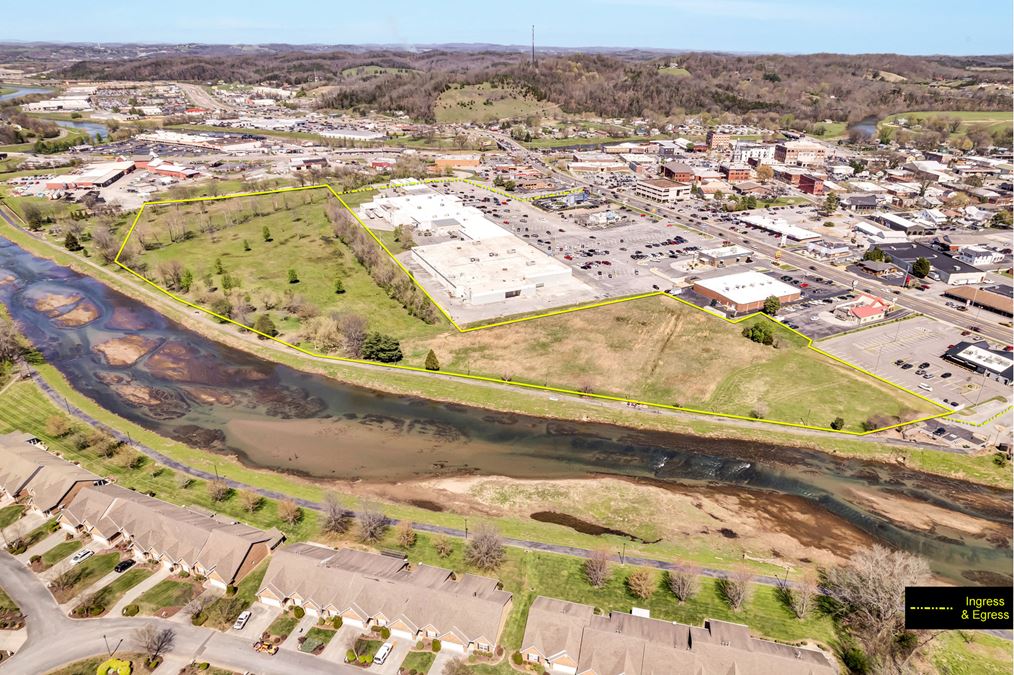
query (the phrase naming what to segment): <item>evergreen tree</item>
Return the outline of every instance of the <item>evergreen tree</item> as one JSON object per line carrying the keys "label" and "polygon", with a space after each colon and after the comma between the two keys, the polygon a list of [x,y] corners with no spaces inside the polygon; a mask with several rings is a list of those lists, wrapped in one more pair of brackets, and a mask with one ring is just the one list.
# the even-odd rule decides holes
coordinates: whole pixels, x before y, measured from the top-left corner
{"label": "evergreen tree", "polygon": [[67,250],[72,251],[78,251],[82,249],[82,247],[76,235],[72,232],[67,232],[64,243]]}
{"label": "evergreen tree", "polygon": [[919,257],[912,265],[911,271],[914,276],[921,279],[925,278],[930,272],[932,268],[931,263],[925,257]]}
{"label": "evergreen tree", "polygon": [[345,293],[345,288],[343,282],[341,278],[335,278],[335,294],[341,294]]}
{"label": "evergreen tree", "polygon": [[440,370],[440,365],[437,357],[434,351],[431,349],[428,353],[425,360],[425,369],[432,371],[436,371]]}
{"label": "evergreen tree", "polygon": [[259,316],[256,320],[253,327],[260,333],[273,337],[278,335],[278,331],[269,314],[266,313]]}
{"label": "evergreen tree", "polygon": [[269,228],[266,224],[262,230],[262,234],[264,242],[268,242],[272,241],[272,236]]}
{"label": "evergreen tree", "polygon": [[213,270],[215,274],[224,274],[224,269],[223,264],[220,258],[216,258],[213,266]]}
{"label": "evergreen tree", "polygon": [[362,350],[362,355],[364,359],[386,363],[391,363],[399,361],[404,357],[398,340],[390,336],[382,334],[378,332],[371,332],[366,337],[363,343]]}
{"label": "evergreen tree", "polygon": [[180,290],[183,292],[189,292],[193,282],[193,273],[189,269],[185,269],[182,273],[180,280]]}
{"label": "evergreen tree", "polygon": [[299,283],[298,275],[295,269],[288,269],[288,282],[291,284]]}

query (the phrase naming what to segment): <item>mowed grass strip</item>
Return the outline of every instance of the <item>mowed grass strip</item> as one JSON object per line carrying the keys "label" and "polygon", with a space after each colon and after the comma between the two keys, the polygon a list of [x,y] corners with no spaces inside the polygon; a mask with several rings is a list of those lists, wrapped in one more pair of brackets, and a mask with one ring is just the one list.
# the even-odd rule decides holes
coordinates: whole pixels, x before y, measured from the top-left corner
{"label": "mowed grass strip", "polygon": [[154,573],[153,569],[135,566],[125,572],[118,578],[95,592],[97,604],[103,608],[102,614],[118,602],[126,592],[146,579]]}
{"label": "mowed grass strip", "polygon": [[863,422],[875,418],[889,424],[940,412],[929,403],[839,363],[807,347],[807,339],[773,324],[779,348],[754,343],[742,336],[743,327],[764,317],[733,324],[665,297],[648,298],[464,334],[450,334],[410,341],[406,348],[407,363],[422,366],[428,351],[433,348],[444,371],[463,372],[712,412],[826,427],[839,415],[845,420],[845,430],[861,431]]}
{"label": "mowed grass strip", "polygon": [[120,561],[120,555],[117,551],[93,555],[78,565],[67,570],[63,575],[68,575],[72,582],[65,588],[53,591],[58,602],[66,602],[87,587],[113,570],[114,566]]}
{"label": "mowed grass strip", "polygon": [[[248,296],[254,309],[249,318],[251,326],[255,317],[265,313],[271,316],[283,340],[300,343],[300,328],[307,317],[301,311],[285,309],[287,297],[296,295],[315,309],[314,314],[356,314],[366,319],[369,328],[401,339],[434,335],[451,328],[444,320],[432,325],[410,315],[401,304],[379,287],[347,246],[335,236],[324,208],[329,202],[338,203],[328,190],[323,188],[202,202],[146,206],[127,245],[140,251],[138,259],[147,277],[163,287],[166,283],[159,270],[176,261],[196,279],[189,292],[173,291],[200,306],[206,306],[212,296],[225,290],[227,279]],[[336,283],[340,278],[344,292],[336,293]],[[296,272],[297,282],[290,279],[289,270]],[[387,256],[378,245],[378,255]]]}
{"label": "mowed grass strip", "polygon": [[73,553],[82,548],[82,542],[78,540],[61,542],[41,555],[41,560],[44,569],[51,567]]}
{"label": "mowed grass strip", "polygon": [[139,608],[139,614],[162,616],[162,610],[176,610],[184,606],[201,592],[200,585],[189,579],[168,578],[160,582],[140,595],[134,602]]}
{"label": "mowed grass strip", "polygon": [[0,508],[0,529],[5,528],[21,518],[24,513],[25,507],[19,504],[15,504]]}

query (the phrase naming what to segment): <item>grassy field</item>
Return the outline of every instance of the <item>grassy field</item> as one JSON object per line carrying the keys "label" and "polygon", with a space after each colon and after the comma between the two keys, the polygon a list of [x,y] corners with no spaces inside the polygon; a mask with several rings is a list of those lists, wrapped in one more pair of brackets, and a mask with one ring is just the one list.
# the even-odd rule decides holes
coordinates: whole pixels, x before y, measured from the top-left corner
{"label": "grassy field", "polygon": [[435,660],[436,656],[433,652],[409,652],[406,656],[401,665],[399,670],[408,672],[415,671],[424,675],[428,672]]}
{"label": "grassy field", "polygon": [[201,592],[201,587],[189,579],[179,580],[171,577],[160,582],[140,595],[134,602],[139,608],[139,615],[157,615],[161,609],[183,607]]}
{"label": "grassy field", "polygon": [[675,66],[668,67],[660,68],[659,72],[669,75],[677,77],[686,77],[690,76],[690,72],[686,68]]}
{"label": "grassy field", "polygon": [[910,128],[918,124],[920,120],[936,117],[948,117],[960,119],[961,123],[956,134],[963,134],[974,127],[981,127],[991,132],[1001,128],[1014,126],[1014,114],[1008,111],[910,111],[891,115],[883,119],[880,124],[894,125],[899,118],[905,118]]}
{"label": "grassy field", "polygon": [[71,575],[73,582],[65,589],[53,592],[58,602],[65,602],[113,570],[114,566],[120,561],[120,555],[117,551],[94,555],[64,573]]}
{"label": "grassy field", "polygon": [[0,529],[6,528],[14,522],[20,519],[24,513],[25,507],[19,504],[13,504],[6,507],[0,508]]}
{"label": "grassy field", "polygon": [[135,566],[125,572],[115,580],[95,592],[97,604],[103,608],[103,613],[118,602],[129,590],[149,577],[154,573],[153,569]]}
{"label": "grassy field", "polygon": [[1014,671],[1011,659],[1011,641],[977,631],[947,631],[940,635],[929,647],[929,660],[939,673],[946,675],[1008,675]]}
{"label": "grassy field", "polygon": [[782,347],[777,349],[748,341],[741,334],[742,328],[666,298],[655,297],[466,334],[449,334],[407,343],[406,362],[421,365],[430,348],[437,354],[443,370],[487,375],[581,391],[588,391],[703,410],[826,427],[837,415],[845,418],[846,429],[861,430],[861,423],[876,415],[893,420],[912,419],[937,412],[933,407],[915,397],[845,367],[805,347],[805,342],[787,330],[776,328]]}
{"label": "grassy field", "polygon": [[[301,341],[299,332],[305,318],[304,307],[309,303],[320,315],[332,312],[358,314],[367,320],[369,329],[404,338],[427,336],[446,330],[447,323],[428,324],[412,316],[376,284],[348,247],[335,237],[324,209],[327,202],[334,199],[327,190],[318,189],[188,204],[172,204],[146,207],[128,244],[148,247],[140,256],[140,262],[147,265],[148,277],[160,282],[159,267],[176,260],[197,279],[189,298],[201,304],[227,284],[226,276],[250,297],[253,310],[247,318],[250,326],[256,317],[267,312],[280,332],[280,338],[297,343]],[[185,239],[172,242],[170,233],[188,231]],[[335,293],[336,278],[342,281],[344,293]],[[288,276],[291,269],[298,274],[298,282],[292,283]],[[264,227],[269,229],[270,237],[264,237]],[[301,302],[287,301],[297,295]],[[220,260],[222,272],[216,272]]]}
{"label": "grassy field", "polygon": [[455,86],[442,93],[435,103],[435,113],[438,123],[486,122],[504,119],[517,119],[531,116],[548,117],[554,116],[560,113],[557,105],[544,101],[540,101],[516,88],[495,87],[488,83],[476,85]]}
{"label": "grassy field", "polygon": [[41,561],[44,568],[49,568],[81,548],[83,543],[78,540],[72,540],[59,543],[55,546],[41,555]]}

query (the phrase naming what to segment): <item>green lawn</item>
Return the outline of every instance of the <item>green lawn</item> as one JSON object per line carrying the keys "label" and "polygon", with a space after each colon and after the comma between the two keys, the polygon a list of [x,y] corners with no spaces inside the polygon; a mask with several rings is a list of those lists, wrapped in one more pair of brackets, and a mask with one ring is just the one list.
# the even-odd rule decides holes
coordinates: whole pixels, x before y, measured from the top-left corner
{"label": "green lawn", "polygon": [[172,578],[167,578],[146,591],[133,602],[139,606],[139,615],[158,615],[160,610],[168,608],[179,608],[184,606],[200,593],[200,586],[190,579],[181,580]]}
{"label": "green lawn", "polygon": [[24,513],[25,507],[19,504],[13,504],[0,509],[0,529],[5,528],[21,518]]}
{"label": "green lawn", "polygon": [[957,131],[951,137],[958,136],[965,133],[974,127],[983,128],[990,132],[1001,128],[1014,126],[1014,115],[1009,111],[908,111],[887,116],[879,124],[894,125],[899,118],[906,118],[908,129],[918,125],[921,121],[934,117],[946,117],[955,118],[961,121]]}
{"label": "green lawn", "polygon": [[299,645],[299,650],[308,653],[313,653],[317,648],[321,648],[327,645],[338,631],[320,627],[313,627],[308,630],[304,641]]}
{"label": "green lawn", "polygon": [[[46,675],[96,675],[97,669],[110,658],[105,655],[101,655],[80,660],[51,671]],[[117,653],[116,658],[130,662],[133,668],[132,672],[136,674],[151,672],[144,666],[145,660],[145,655],[141,653]]]}
{"label": "green lawn", "polygon": [[96,591],[98,604],[107,610],[118,602],[126,592],[152,575],[155,571],[151,568],[134,566],[109,584]]}
{"label": "green lawn", "polygon": [[278,638],[281,641],[288,637],[298,624],[300,620],[295,617],[290,610],[278,616],[270,625],[266,630],[267,633]]}
{"label": "green lawn", "polygon": [[659,72],[669,75],[679,77],[686,77],[690,76],[690,72],[686,68],[673,66],[675,67],[668,67],[660,68]]}
{"label": "green lawn", "polygon": [[368,663],[372,663],[373,659],[377,652],[384,642],[383,640],[375,640],[371,639],[357,638],[355,645],[355,650],[361,661],[364,656]]}
{"label": "green lawn", "polygon": [[22,541],[27,548],[30,548],[44,539],[57,530],[59,527],[55,519],[51,519],[32,530],[22,537]]}
{"label": "green lawn", "polygon": [[17,605],[4,590],[0,586],[0,613],[14,611],[18,611],[19,609]]}
{"label": "green lawn", "polygon": [[114,566],[121,560],[119,552],[110,552],[101,554],[96,554],[64,573],[72,578],[72,583],[68,588],[54,593],[60,603],[65,602],[96,581],[112,571]]}
{"label": "green lawn", "polygon": [[1011,657],[1011,642],[1002,638],[972,630],[973,631],[945,631],[927,649],[930,661],[942,675],[1008,675],[1014,672]]}
{"label": "green lawn", "polygon": [[[508,547],[506,561],[494,574],[502,581],[504,589],[513,593],[513,607],[507,621],[501,642],[509,652],[520,648],[529,606],[536,596],[543,595],[592,605],[602,610],[629,612],[632,607],[649,608],[653,617],[699,626],[706,617],[748,624],[754,633],[768,638],[785,641],[813,639],[829,644],[834,638],[833,626],[830,618],[814,615],[804,620],[799,620],[779,601],[774,586],[753,585],[751,596],[743,610],[738,612],[731,611],[718,594],[714,578],[702,578],[700,591],[685,604],[679,605],[662,585],[661,571],[654,571],[660,587],[649,600],[634,598],[626,588],[625,579],[632,567],[615,565],[610,581],[598,590],[590,586],[584,576],[582,560],[574,557],[537,552],[526,552]],[[428,535],[419,534],[416,545],[407,551],[411,562],[447,567],[460,571],[472,571],[464,561],[461,543],[454,540],[452,554],[445,559],[438,555]],[[392,548],[399,548],[392,535],[383,545]]]}
{"label": "green lawn", "polygon": [[48,568],[54,565],[82,547],[82,541],[76,540],[61,542],[41,555],[41,560],[44,568]]}
{"label": "green lawn", "polygon": [[[252,323],[258,315],[269,314],[285,341],[303,343],[300,331],[305,322],[298,307],[286,305],[288,294],[295,294],[322,314],[333,312],[358,314],[366,319],[370,328],[402,339],[435,334],[448,329],[445,320],[432,325],[410,315],[401,304],[380,288],[348,247],[335,238],[324,205],[334,200],[328,191],[320,189],[190,204],[146,207],[131,238],[137,242],[161,242],[162,246],[145,252],[140,259],[149,268],[148,277],[165,284],[158,272],[160,265],[173,261],[181,263],[197,281],[188,298],[204,306],[219,293],[208,289],[222,289],[230,278],[248,295],[255,310],[247,320]],[[194,236],[178,243],[169,243],[168,231],[185,222]],[[335,280],[341,279],[345,292],[336,295]],[[289,270],[296,271],[298,282],[290,282]],[[219,228],[213,233],[202,233],[199,228]],[[263,230],[267,226],[271,239],[265,240]],[[220,260],[222,273],[215,271]]]}
{"label": "green lawn", "polygon": [[435,660],[436,656],[433,652],[417,652],[413,651],[408,653],[405,658],[400,667],[401,671],[409,672],[413,670],[423,675],[427,673]]}

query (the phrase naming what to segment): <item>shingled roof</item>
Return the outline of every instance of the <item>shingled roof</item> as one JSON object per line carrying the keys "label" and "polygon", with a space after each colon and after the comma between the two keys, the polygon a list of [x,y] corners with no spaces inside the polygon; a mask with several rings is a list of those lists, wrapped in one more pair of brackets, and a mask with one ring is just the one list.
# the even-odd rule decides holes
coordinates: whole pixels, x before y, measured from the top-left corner
{"label": "shingled roof", "polygon": [[57,508],[72,489],[79,483],[92,484],[103,479],[96,475],[47,451],[35,443],[35,437],[22,433],[13,433],[0,436],[0,487],[9,494],[16,497],[26,494],[31,497],[33,506],[46,513]]}

